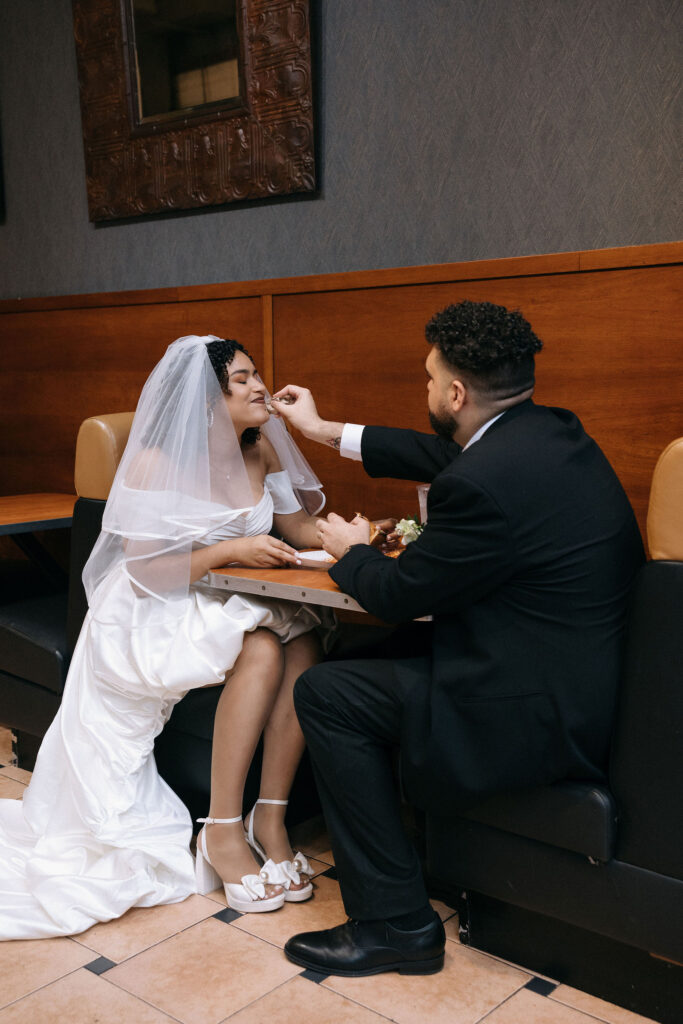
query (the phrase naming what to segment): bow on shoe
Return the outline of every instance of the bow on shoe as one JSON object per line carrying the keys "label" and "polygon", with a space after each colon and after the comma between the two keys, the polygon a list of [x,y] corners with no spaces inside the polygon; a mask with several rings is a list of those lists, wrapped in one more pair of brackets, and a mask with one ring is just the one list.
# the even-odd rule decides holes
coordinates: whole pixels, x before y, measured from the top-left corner
{"label": "bow on shoe", "polygon": [[299,884],[301,880],[301,873],[312,875],[312,871],[305,855],[299,851],[295,855],[292,861],[287,860],[280,862],[277,866],[282,872],[286,880],[285,884],[288,889],[290,884]]}
{"label": "bow on shoe", "polygon": [[249,874],[241,877],[241,883],[252,899],[262,899],[265,895],[266,891],[265,884],[280,885],[286,886],[288,876],[281,870],[282,865],[276,864],[270,858],[263,866],[258,874]]}

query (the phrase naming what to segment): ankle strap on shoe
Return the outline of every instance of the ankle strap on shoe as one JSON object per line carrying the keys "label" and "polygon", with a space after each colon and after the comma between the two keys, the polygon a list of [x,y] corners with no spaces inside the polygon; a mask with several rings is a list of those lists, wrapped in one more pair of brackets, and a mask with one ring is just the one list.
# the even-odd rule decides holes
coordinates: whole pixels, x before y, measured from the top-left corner
{"label": "ankle strap on shoe", "polygon": [[280,805],[285,806],[288,804],[288,800],[258,798],[257,803],[260,804],[265,804]]}
{"label": "ankle strap on shoe", "polygon": [[196,819],[196,823],[217,824],[228,824],[240,822],[242,821],[242,815],[228,819],[211,817],[201,818]]}

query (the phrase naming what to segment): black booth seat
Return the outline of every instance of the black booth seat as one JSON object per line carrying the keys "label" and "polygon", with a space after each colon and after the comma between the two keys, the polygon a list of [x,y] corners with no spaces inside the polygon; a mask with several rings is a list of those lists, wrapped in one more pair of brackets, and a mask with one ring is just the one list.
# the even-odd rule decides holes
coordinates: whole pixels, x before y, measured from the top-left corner
{"label": "black booth seat", "polygon": [[69,653],[66,637],[67,593],[46,594],[0,606],[0,669],[2,673],[23,678],[39,686],[43,686],[58,695],[62,693],[69,661]]}
{"label": "black booth seat", "polygon": [[39,740],[49,725],[59,705],[69,660],[66,628],[68,595],[65,587],[56,585],[39,569],[27,560],[7,558],[0,563],[0,723],[11,727],[23,736],[21,755],[25,764],[31,765]]}
{"label": "black booth seat", "polygon": [[606,786],[572,781],[496,797],[457,817],[426,816],[427,869],[437,890],[458,905],[462,940],[666,1024],[683,1022],[683,599],[683,561],[649,561],[641,570],[633,594],[618,709]]}
{"label": "black booth seat", "polygon": [[598,784],[569,781],[546,787],[540,787],[517,793],[496,796],[479,805],[464,816],[470,820],[582,855],[594,863],[610,861],[614,854],[618,815],[614,797],[606,787]]}

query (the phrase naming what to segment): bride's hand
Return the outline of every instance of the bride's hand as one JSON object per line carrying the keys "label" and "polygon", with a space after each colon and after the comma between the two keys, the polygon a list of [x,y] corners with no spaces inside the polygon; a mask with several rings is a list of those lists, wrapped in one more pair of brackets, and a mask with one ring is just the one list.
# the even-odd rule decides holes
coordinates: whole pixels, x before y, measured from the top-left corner
{"label": "bride's hand", "polygon": [[234,542],[239,563],[244,566],[261,568],[285,565],[295,565],[300,563],[296,550],[284,542],[269,535],[259,535],[251,537],[246,537]]}

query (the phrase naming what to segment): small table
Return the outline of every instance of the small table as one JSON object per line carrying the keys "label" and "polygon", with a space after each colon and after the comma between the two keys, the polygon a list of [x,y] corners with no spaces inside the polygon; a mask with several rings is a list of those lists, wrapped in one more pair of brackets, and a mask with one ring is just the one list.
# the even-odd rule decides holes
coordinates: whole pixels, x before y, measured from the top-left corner
{"label": "small table", "polygon": [[0,496],[0,535],[14,535],[42,530],[68,527],[71,525],[76,496],[59,493],[34,493],[32,494]]}
{"label": "small table", "polygon": [[34,535],[34,531],[67,528],[71,526],[76,496],[59,493],[35,493],[19,495],[0,496],[0,535],[9,535],[20,550],[49,577],[61,586],[67,581],[65,573],[52,556],[47,552]]}
{"label": "small table", "polygon": [[236,565],[213,570],[209,574],[209,584],[218,589],[294,601],[301,603],[333,607],[338,610],[353,611],[368,615],[359,603],[341,591],[325,569],[285,568],[244,568]]}
{"label": "small table", "polygon": [[[208,573],[209,585],[217,589],[294,601],[299,603],[333,607],[341,620],[376,626],[386,626],[385,622],[369,613],[353,598],[341,590],[324,569],[272,568],[247,568],[236,565],[212,570]],[[426,615],[414,621],[432,621],[432,615]]]}

